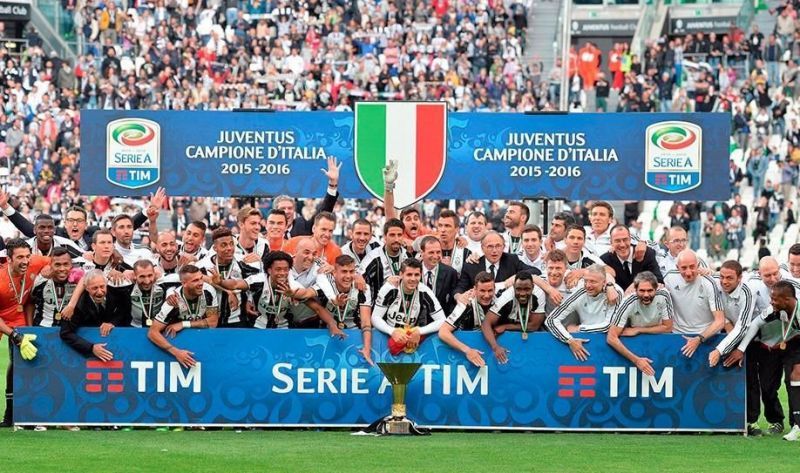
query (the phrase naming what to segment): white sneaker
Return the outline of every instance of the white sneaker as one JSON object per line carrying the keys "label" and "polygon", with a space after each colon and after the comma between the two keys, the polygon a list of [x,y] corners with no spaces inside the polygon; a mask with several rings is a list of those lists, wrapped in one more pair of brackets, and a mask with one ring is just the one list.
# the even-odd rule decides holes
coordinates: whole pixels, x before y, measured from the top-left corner
{"label": "white sneaker", "polygon": [[39,426],[35,426],[34,431],[37,432],[42,432],[47,431],[47,427],[42,425],[37,425]]}
{"label": "white sneaker", "polygon": [[800,426],[796,425],[795,424],[787,434],[783,436],[783,439],[789,441],[800,441]]}

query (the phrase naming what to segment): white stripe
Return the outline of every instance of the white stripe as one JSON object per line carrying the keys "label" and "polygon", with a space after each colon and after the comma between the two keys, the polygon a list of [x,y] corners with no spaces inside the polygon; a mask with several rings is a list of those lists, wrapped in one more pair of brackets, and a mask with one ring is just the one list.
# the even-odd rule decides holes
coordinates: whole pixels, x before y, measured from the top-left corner
{"label": "white stripe", "polygon": [[790,386],[800,386],[800,381],[791,381],[790,384]]}
{"label": "white stripe", "polygon": [[386,107],[386,162],[393,160],[398,160],[398,177],[394,191],[395,201],[395,207],[400,208],[406,207],[416,201],[416,103],[388,103]]}

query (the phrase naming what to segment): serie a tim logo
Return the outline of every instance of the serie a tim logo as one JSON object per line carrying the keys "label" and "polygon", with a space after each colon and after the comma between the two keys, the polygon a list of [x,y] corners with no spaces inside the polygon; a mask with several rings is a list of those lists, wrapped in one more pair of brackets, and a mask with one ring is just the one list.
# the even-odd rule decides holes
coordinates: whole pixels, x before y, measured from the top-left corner
{"label": "serie a tim logo", "polygon": [[647,127],[645,141],[645,182],[647,186],[655,190],[671,194],[680,193],[699,187],[702,180],[702,128],[692,123],[680,121],[665,121],[656,123]]}
{"label": "serie a tim logo", "polygon": [[158,182],[160,178],[160,159],[161,137],[160,125],[154,121],[136,118],[126,119],[113,120],[107,125],[106,136],[106,178],[113,184],[130,189],[142,188]]}

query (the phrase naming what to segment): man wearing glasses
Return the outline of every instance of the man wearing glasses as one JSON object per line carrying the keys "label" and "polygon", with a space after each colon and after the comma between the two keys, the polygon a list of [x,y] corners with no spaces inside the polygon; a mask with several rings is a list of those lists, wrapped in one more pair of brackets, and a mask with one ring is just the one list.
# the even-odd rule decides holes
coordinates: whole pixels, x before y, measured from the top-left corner
{"label": "man wearing glasses", "polygon": [[[667,250],[657,250],[656,257],[661,274],[664,275],[670,271],[677,270],[677,257],[680,252],[687,249],[688,241],[688,235],[685,229],[679,226],[674,226],[669,229],[666,242]],[[709,268],[705,261],[698,257],[697,259],[699,268]]]}
{"label": "man wearing glasses", "polygon": [[[87,221],[87,211],[79,206],[72,206],[66,212],[63,226],[55,229],[55,236],[67,238],[84,251],[91,251],[92,235],[101,228],[97,226],[89,227]],[[29,238],[35,236],[35,226],[21,214],[17,212],[14,207],[9,204],[9,196],[5,191],[0,191],[0,208],[3,213],[22,234]],[[160,208],[166,200],[166,194],[160,187],[152,198],[149,207]],[[142,226],[149,218],[141,211],[133,217],[134,230]]]}

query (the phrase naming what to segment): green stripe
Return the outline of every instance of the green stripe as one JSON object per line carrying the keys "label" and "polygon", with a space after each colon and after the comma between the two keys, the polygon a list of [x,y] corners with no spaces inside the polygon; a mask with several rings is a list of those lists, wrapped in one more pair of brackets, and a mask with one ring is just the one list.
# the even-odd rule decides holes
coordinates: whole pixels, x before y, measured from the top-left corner
{"label": "green stripe", "polygon": [[382,170],[386,163],[386,106],[382,104],[359,104],[358,109],[357,128],[356,132],[357,142],[357,164],[361,177],[368,188],[378,195],[383,195],[384,190]]}

